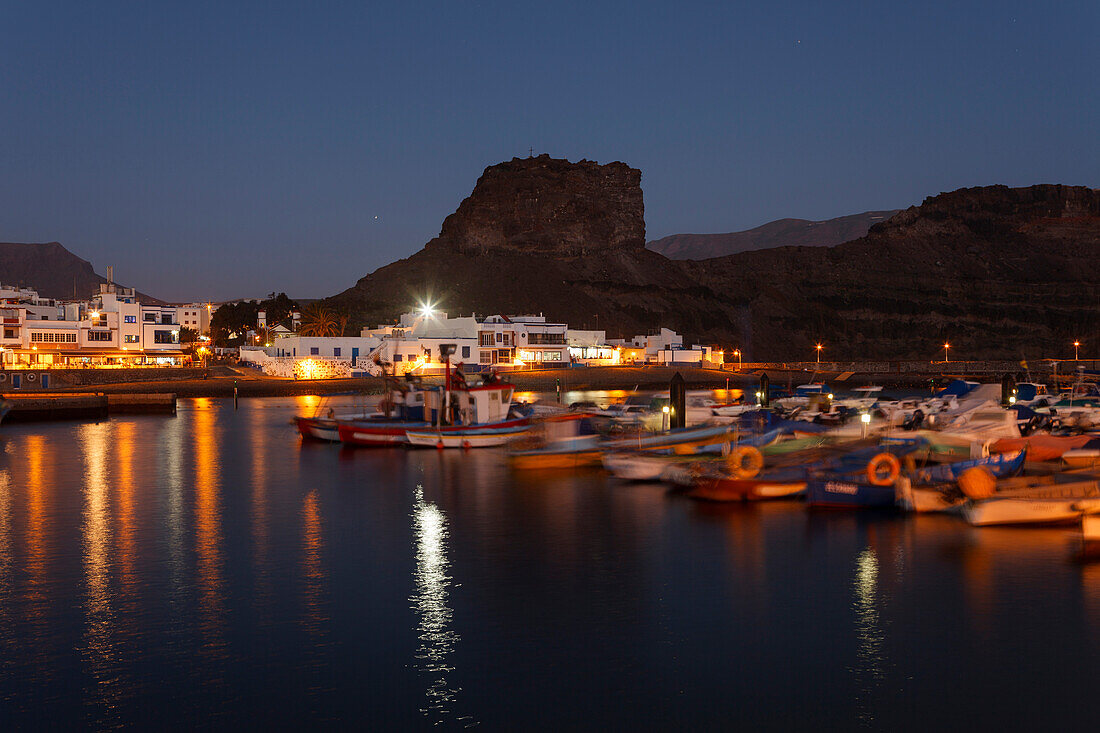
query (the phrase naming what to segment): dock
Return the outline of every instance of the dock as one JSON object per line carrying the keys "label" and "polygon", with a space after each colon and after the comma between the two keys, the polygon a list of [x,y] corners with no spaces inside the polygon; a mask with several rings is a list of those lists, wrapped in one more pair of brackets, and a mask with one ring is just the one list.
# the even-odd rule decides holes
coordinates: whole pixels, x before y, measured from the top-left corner
{"label": "dock", "polygon": [[4,419],[5,423],[51,420],[71,420],[75,419],[94,420],[106,419],[113,414],[176,414],[176,394],[121,394],[83,393],[39,393],[2,396],[12,406]]}

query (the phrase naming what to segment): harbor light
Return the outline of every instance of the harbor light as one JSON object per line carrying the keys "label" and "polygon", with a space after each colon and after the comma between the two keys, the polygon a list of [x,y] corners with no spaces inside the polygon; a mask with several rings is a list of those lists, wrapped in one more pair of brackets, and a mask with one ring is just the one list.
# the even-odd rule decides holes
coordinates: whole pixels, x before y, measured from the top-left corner
{"label": "harbor light", "polygon": [[948,349],[950,348],[950,344],[946,341],[943,346],[943,347],[945,351],[945,363],[948,363],[949,359],[948,358]]}
{"label": "harbor light", "polygon": [[733,353],[737,357],[738,363],[738,371],[740,371],[742,366],[742,357],[740,349],[735,349]]}
{"label": "harbor light", "polygon": [[820,365],[820,357],[821,351],[823,348],[823,344],[819,343],[815,345],[816,352],[817,364]]}
{"label": "harbor light", "polygon": [[1075,361],[1079,360],[1078,356],[1080,343],[1079,340],[1074,340],[1073,344],[1075,351]]}
{"label": "harbor light", "polygon": [[865,424],[869,424],[871,419],[871,415],[865,412],[861,414],[861,422]]}

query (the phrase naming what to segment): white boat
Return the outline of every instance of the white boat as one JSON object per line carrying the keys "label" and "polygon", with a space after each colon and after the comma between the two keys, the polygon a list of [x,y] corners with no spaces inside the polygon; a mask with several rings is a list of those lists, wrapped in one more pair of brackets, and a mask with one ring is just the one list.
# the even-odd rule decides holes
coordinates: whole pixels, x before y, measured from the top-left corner
{"label": "white boat", "polygon": [[465,449],[491,447],[504,445],[522,436],[531,428],[527,425],[509,428],[482,430],[475,429],[442,431],[434,430],[407,430],[406,435],[409,445],[442,448],[461,448]]}
{"label": "white boat", "polygon": [[617,478],[632,481],[657,481],[669,467],[681,462],[683,458],[659,454],[623,452],[609,452],[602,457],[602,462],[605,469]]}
{"label": "white boat", "polygon": [[1083,515],[1100,509],[1100,483],[1096,480],[1061,483],[1001,492],[991,498],[967,502],[963,508],[964,515],[969,523],[974,526],[1056,524],[1074,521]]}

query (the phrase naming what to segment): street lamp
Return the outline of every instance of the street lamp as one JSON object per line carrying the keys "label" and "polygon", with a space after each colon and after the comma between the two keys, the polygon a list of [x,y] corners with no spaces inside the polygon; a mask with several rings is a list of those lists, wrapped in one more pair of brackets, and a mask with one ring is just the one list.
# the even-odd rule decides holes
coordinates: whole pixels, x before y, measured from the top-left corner
{"label": "street lamp", "polygon": [[739,349],[735,349],[733,353],[736,355],[738,362],[738,371],[740,371],[742,367],[742,357],[741,353]]}
{"label": "street lamp", "polygon": [[1077,361],[1079,357],[1078,356],[1078,352],[1080,344],[1079,340],[1074,340],[1073,345],[1075,349],[1075,361]]}
{"label": "street lamp", "polygon": [[820,355],[823,348],[822,344],[818,343],[815,347],[816,351],[817,364],[820,365]]}
{"label": "street lamp", "polygon": [[948,349],[950,348],[950,344],[946,341],[943,346],[944,346],[945,354],[945,363],[948,363],[949,359],[948,358]]}

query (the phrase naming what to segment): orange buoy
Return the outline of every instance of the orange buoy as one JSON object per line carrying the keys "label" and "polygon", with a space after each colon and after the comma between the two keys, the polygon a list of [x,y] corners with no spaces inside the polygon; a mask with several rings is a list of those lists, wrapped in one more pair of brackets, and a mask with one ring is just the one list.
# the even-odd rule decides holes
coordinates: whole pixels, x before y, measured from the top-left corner
{"label": "orange buoy", "polygon": [[751,446],[739,446],[732,449],[727,459],[730,472],[734,477],[745,479],[755,477],[764,466],[764,457],[760,450]]}
{"label": "orange buoy", "polygon": [[888,486],[893,484],[900,475],[901,466],[897,457],[890,453],[883,452],[873,457],[869,462],[866,470],[868,481],[874,486]]}
{"label": "orange buoy", "polygon": [[991,470],[985,466],[974,466],[961,472],[957,480],[957,484],[964,495],[973,500],[985,499],[991,497],[996,491],[996,479]]}

